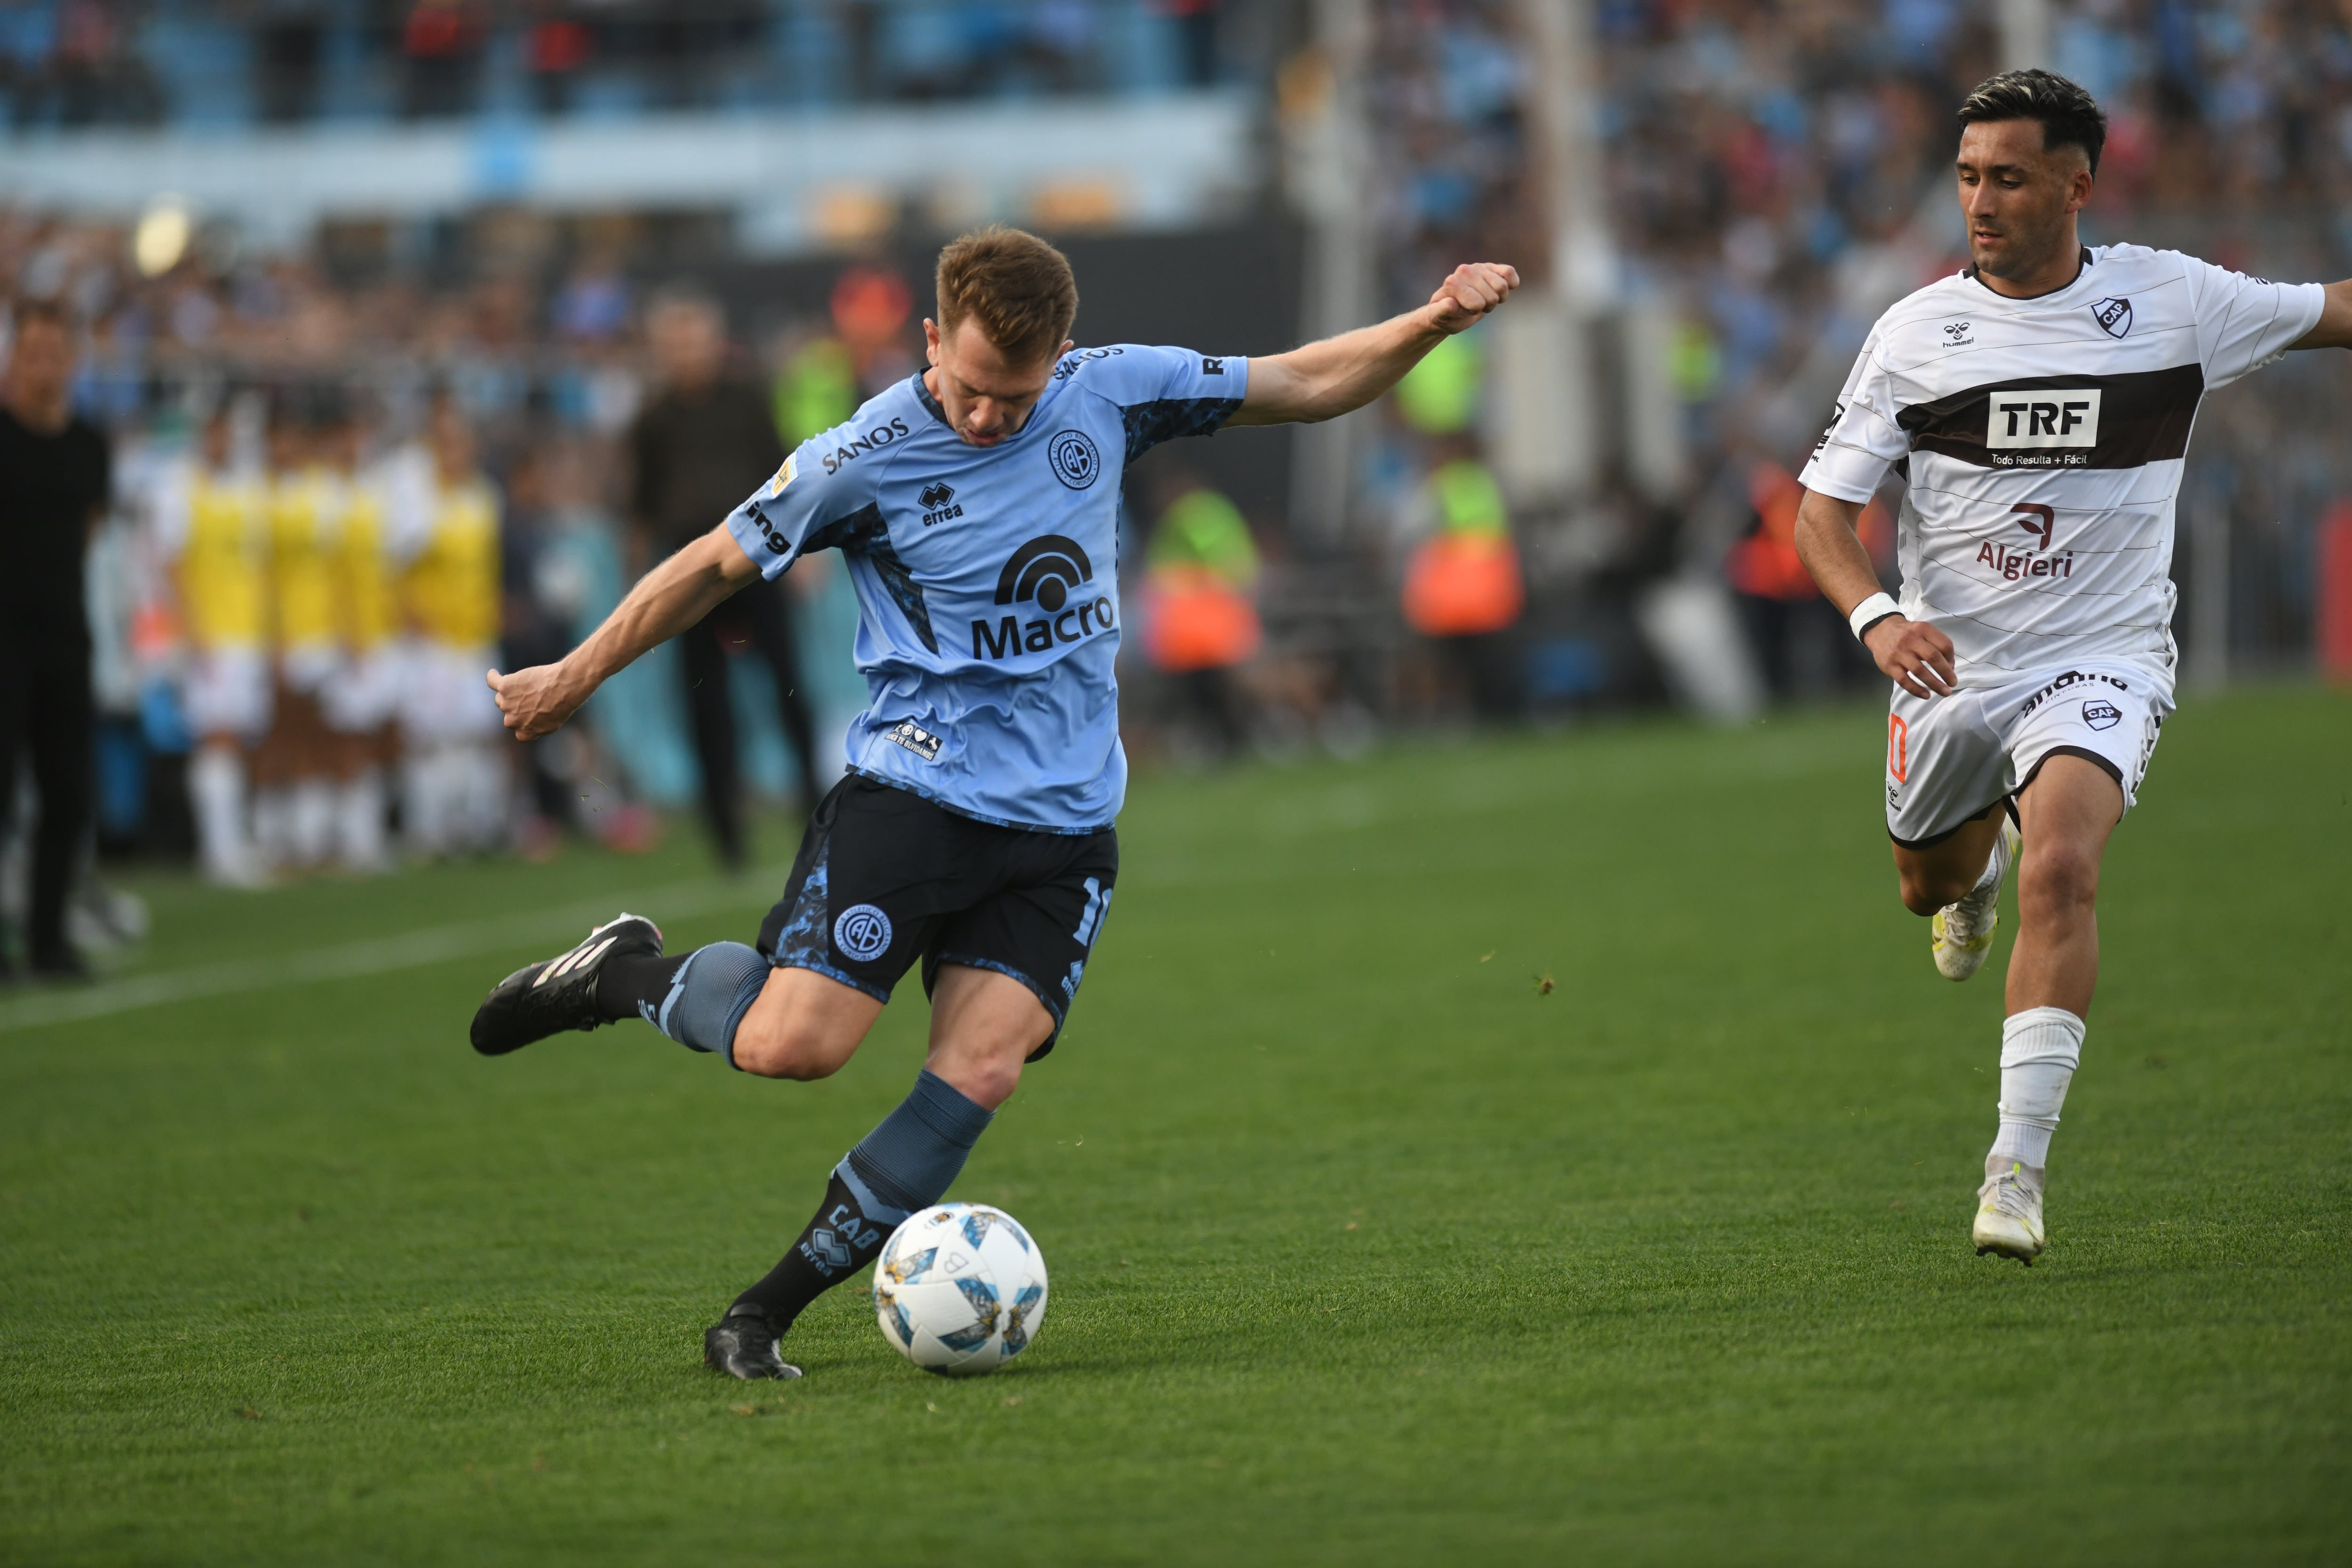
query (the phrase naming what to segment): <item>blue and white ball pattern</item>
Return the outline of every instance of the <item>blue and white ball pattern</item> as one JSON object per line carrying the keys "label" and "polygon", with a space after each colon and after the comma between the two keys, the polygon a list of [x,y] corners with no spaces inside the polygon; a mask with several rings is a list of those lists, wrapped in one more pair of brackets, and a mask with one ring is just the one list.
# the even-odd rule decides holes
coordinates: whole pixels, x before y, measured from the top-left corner
{"label": "blue and white ball pattern", "polygon": [[1046,1307],[1047,1276],[1043,1256],[1024,1228],[1003,1211],[983,1205],[949,1204],[920,1211],[901,1224],[886,1244],[874,1267],[874,1302],[884,1336],[916,1365],[942,1375],[961,1376],[988,1373],[1024,1352],[1034,1338]]}

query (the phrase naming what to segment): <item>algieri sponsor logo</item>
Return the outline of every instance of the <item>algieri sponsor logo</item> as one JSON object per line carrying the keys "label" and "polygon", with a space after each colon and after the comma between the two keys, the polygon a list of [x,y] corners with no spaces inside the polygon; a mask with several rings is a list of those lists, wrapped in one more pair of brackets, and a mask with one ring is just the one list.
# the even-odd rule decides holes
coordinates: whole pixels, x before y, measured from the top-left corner
{"label": "algieri sponsor logo", "polygon": [[1988,566],[1994,574],[2009,581],[2035,578],[2070,578],[2074,554],[2072,551],[2050,556],[2011,551],[2005,545],[1990,542],[1981,545],[1976,559],[1979,563]]}

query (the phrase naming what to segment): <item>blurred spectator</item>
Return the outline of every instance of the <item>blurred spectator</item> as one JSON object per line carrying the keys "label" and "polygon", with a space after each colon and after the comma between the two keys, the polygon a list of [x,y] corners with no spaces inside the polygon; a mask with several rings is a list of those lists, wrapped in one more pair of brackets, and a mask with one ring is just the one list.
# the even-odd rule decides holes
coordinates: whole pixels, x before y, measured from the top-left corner
{"label": "blurred spectator", "polygon": [[401,47],[404,58],[403,110],[409,119],[467,113],[474,107],[488,31],[488,18],[474,0],[415,0],[401,28]]}
{"label": "blurred spectator", "polygon": [[[71,409],[76,353],[72,327],[61,307],[28,300],[16,307],[5,376],[0,382],[0,835],[14,828],[19,763],[26,761],[38,798],[25,944],[26,960],[36,974],[79,978],[86,970],[65,929],[66,900],[91,811],[93,723],[90,639],[85,614],[84,558],[89,537],[110,497],[111,457],[107,436]],[[13,968],[5,942],[0,942],[0,975]]]}
{"label": "blurred spectator", "polygon": [[257,886],[266,872],[250,834],[248,793],[250,753],[269,728],[272,686],[268,650],[269,538],[264,479],[237,458],[231,404],[223,397],[205,422],[194,451],[161,469],[148,510],[156,546],[173,572],[189,655],[181,703],[197,746],[187,774],[202,873],[225,886]]}
{"label": "blurred spectator", "polygon": [[[715,526],[782,466],[784,457],[767,401],[753,383],[728,370],[724,316],[716,301],[698,293],[675,289],[656,299],[647,317],[648,337],[663,379],[662,389],[639,415],[628,437],[635,471],[630,512],[648,560],[667,555]],[[701,771],[704,814],[722,863],[732,869],[746,863],[735,713],[730,687],[729,651],[747,651],[765,662],[774,688],[779,717],[794,754],[804,806],[812,809],[821,795],[809,701],[802,688],[791,586],[761,581],[740,593],[677,639]]]}
{"label": "blurred spectator", "polygon": [[425,453],[406,459],[394,489],[394,558],[406,562],[398,584],[409,636],[404,651],[400,721],[404,749],[401,800],[410,846],[429,856],[499,848],[507,840],[510,760],[501,715],[487,685],[486,672],[496,665],[501,618],[500,497],[480,468],[471,425],[450,395],[436,397],[427,421]]}
{"label": "blurred spectator", "polygon": [[365,874],[387,869],[388,773],[399,750],[394,730],[403,678],[399,642],[401,612],[391,540],[390,502],[381,477],[364,468],[365,433],[357,400],[332,396],[323,411],[318,456],[326,510],[331,520],[326,548],[341,655],[337,677],[321,689],[321,707],[331,739],[327,749],[335,785],[334,858],[346,870]]}
{"label": "blurred spectator", "polygon": [[[1821,594],[1797,554],[1794,526],[1803,489],[1785,467],[1765,459],[1749,470],[1748,495],[1756,518],[1753,530],[1735,543],[1726,559],[1726,569],[1772,696],[1780,700],[1825,695],[1842,689],[1869,684],[1875,669],[1843,617]],[[1866,548],[1882,563],[1892,539],[1886,509],[1874,500],[1858,527]]]}
{"label": "blurred spectator", "polygon": [[323,864],[332,853],[335,839],[337,747],[325,718],[324,695],[341,679],[344,651],[337,604],[334,546],[336,497],[320,460],[319,419],[311,389],[289,386],[272,399],[268,433],[267,519],[269,545],[268,597],[276,668],[269,726],[254,757],[256,839],[266,863],[303,869]]}
{"label": "blurred spectator", "polygon": [[1248,704],[1234,672],[1257,654],[1263,633],[1252,596],[1259,574],[1259,555],[1246,522],[1229,499],[1179,468],[1163,484],[1164,504],[1149,545],[1141,599],[1143,649],[1155,668],[1174,679],[1190,718],[1205,728],[1220,752],[1242,751],[1249,739]]}
{"label": "blurred spectator", "polygon": [[1434,525],[1407,560],[1402,595],[1403,615],[1408,625],[1448,651],[1467,679],[1475,710],[1482,719],[1505,720],[1518,716],[1525,707],[1525,684],[1511,629],[1524,607],[1525,594],[1504,500],[1493,475],[1465,441],[1449,445],[1450,456],[1429,476],[1426,502]]}

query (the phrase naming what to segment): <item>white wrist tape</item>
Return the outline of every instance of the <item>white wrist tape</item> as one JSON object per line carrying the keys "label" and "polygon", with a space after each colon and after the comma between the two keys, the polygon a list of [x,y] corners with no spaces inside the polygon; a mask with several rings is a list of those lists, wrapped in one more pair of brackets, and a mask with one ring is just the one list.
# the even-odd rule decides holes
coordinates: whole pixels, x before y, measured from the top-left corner
{"label": "white wrist tape", "polygon": [[1899,606],[1892,596],[1880,591],[1871,595],[1855,607],[1849,616],[1850,626],[1857,640],[1861,639],[1865,629],[1875,621],[1901,613]]}

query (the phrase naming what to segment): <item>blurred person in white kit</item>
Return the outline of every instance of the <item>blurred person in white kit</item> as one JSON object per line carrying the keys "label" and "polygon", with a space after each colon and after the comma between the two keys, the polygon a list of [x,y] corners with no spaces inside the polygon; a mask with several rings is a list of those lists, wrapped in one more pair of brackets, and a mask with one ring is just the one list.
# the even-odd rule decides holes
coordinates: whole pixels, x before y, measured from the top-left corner
{"label": "blurred person in white kit", "polygon": [[236,452],[234,409],[226,398],[213,409],[190,452],[161,468],[149,503],[153,539],[170,566],[190,654],[183,682],[184,706],[197,744],[187,775],[202,872],[208,881],[251,888],[267,881],[267,871],[250,834],[248,789],[251,754],[269,728],[271,717],[269,535],[264,475]]}
{"label": "blurred person in white kit", "polygon": [[505,844],[509,823],[510,759],[501,714],[479,673],[497,661],[501,613],[500,497],[479,468],[473,434],[453,400],[444,393],[434,399],[422,449],[401,462],[389,490],[388,531],[393,558],[402,563],[396,582],[406,634],[401,649],[398,707],[404,830],[411,850],[429,856],[493,849]]}

